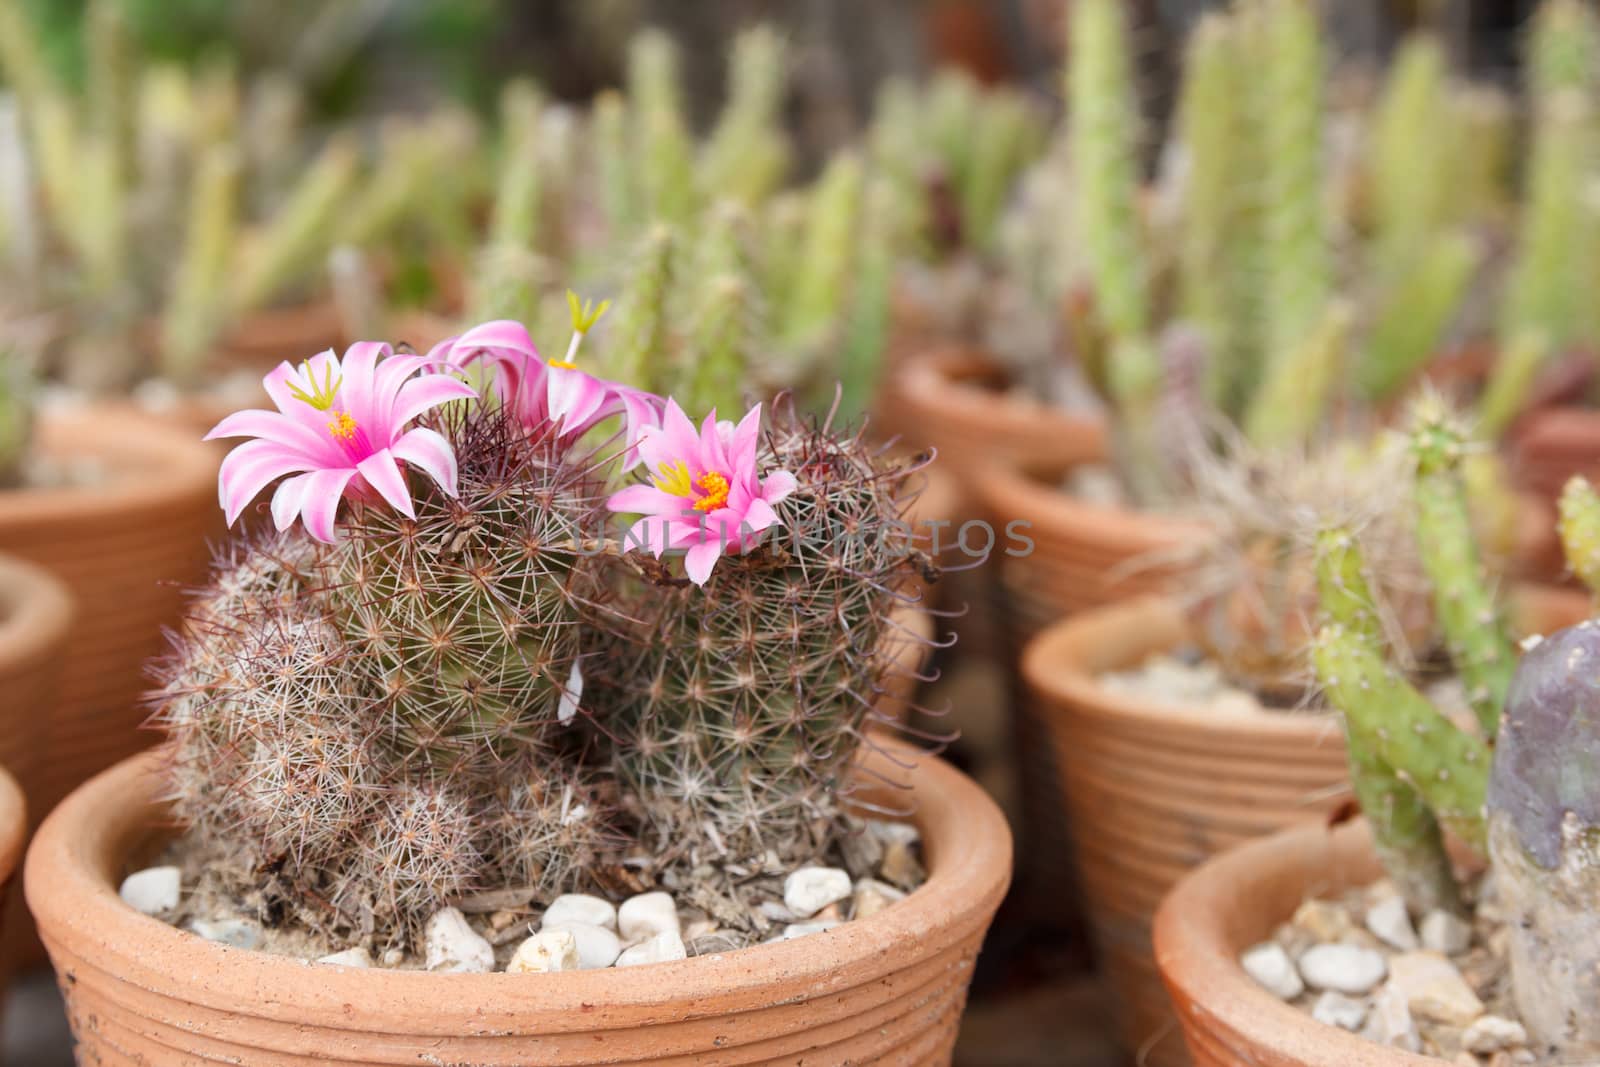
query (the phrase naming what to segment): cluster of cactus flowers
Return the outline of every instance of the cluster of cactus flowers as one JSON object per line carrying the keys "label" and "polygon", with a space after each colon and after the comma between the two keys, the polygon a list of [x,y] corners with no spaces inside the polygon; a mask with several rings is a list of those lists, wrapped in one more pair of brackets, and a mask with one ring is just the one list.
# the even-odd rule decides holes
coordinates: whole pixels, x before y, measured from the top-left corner
{"label": "cluster of cactus flowers", "polygon": [[[1331,526],[1319,533],[1317,575],[1323,622],[1311,650],[1317,676],[1328,699],[1344,716],[1353,787],[1383,865],[1413,911],[1463,910],[1463,897],[1445,843],[1448,837],[1489,858],[1498,901],[1507,914],[1514,1000],[1531,1035],[1564,1055],[1586,1060],[1600,1053],[1600,1029],[1591,1008],[1600,985],[1600,946],[1591,905],[1600,880],[1594,771],[1600,739],[1594,701],[1600,627],[1592,620],[1525,643],[1520,662],[1471,531],[1461,467],[1470,445],[1449,421],[1431,412],[1413,426],[1414,513],[1443,643],[1466,696],[1462,709],[1436,706],[1390,658],[1381,623],[1386,611],[1358,530]],[[1600,590],[1600,496],[1582,478],[1574,478],[1561,499],[1561,535],[1571,569],[1593,589]]]}
{"label": "cluster of cactus flowers", "polygon": [[[265,382],[278,411],[241,411],[217,427],[216,435],[251,437],[225,460],[219,490],[231,523],[274,483],[269,514],[236,540],[188,611],[159,670],[154,719],[168,734],[167,779],[176,814],[199,839],[231,852],[288,913],[322,927],[404,943],[439,906],[470,892],[516,886],[539,898],[595,886],[600,866],[646,841],[664,866],[685,860],[762,863],[770,852],[812,858],[843,825],[852,766],[889,676],[896,606],[914,600],[920,556],[901,517],[915,465],[886,463],[857,435],[753,409],[736,424],[709,413],[696,427],[674,401],[589,375],[575,359],[597,311],[574,301],[574,341],[562,359],[542,359],[524,327],[507,321],[485,323],[421,356],[370,343],[275,370]],[[612,512],[640,516],[620,534],[607,525]]]}

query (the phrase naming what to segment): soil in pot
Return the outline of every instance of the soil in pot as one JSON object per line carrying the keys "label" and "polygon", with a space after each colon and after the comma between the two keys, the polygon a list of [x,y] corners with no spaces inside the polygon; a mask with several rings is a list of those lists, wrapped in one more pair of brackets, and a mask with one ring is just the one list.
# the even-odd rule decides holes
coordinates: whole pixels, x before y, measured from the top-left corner
{"label": "soil in pot", "polygon": [[[161,847],[156,762],[147,756],[119,765],[80,790],[49,817],[28,857],[29,896],[52,954],[80,1043],[79,1056],[100,1063],[309,1061],[371,1064],[424,1058],[489,1065],[652,1062],[755,1063],[806,1055],[822,1062],[858,1062],[883,1057],[916,1064],[948,1060],[978,945],[1005,889],[1010,865],[1009,836],[997,811],[974,785],[934,758],[919,758],[910,779],[915,824],[926,850],[927,882],[872,916],[792,940],[644,967],[523,975],[434,974],[350,966],[308,969],[302,962],[207,941],[137,912],[118,899],[118,883]],[[877,760],[909,756],[904,748],[868,762],[866,784]],[[862,795],[881,804],[895,798],[868,787]]]}

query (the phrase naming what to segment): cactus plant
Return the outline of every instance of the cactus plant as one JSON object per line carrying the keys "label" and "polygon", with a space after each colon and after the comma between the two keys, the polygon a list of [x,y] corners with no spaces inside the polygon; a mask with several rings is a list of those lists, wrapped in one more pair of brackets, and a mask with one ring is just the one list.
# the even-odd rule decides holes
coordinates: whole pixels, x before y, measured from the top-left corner
{"label": "cactus plant", "polygon": [[775,507],[783,529],[762,547],[720,564],[701,588],[644,588],[624,602],[622,614],[635,621],[604,636],[595,657],[596,685],[620,735],[613,762],[620,780],[643,800],[651,843],[686,848],[689,865],[718,856],[759,863],[769,847],[798,839],[820,848],[816,834],[835,832],[845,771],[863,740],[875,700],[889,681],[885,647],[908,638],[896,629],[890,612],[906,598],[917,548],[901,518],[910,469],[885,466],[861,436],[838,439],[825,428],[780,422],[760,449],[766,465],[796,472],[798,485]]}

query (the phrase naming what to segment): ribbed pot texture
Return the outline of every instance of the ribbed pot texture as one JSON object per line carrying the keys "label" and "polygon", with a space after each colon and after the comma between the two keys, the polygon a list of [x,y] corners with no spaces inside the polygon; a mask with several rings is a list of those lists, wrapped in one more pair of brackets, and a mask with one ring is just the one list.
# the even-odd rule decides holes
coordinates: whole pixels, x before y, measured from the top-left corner
{"label": "ribbed pot texture", "polygon": [[1004,377],[995,363],[975,348],[949,347],[909,360],[889,378],[872,421],[886,433],[898,434],[904,446],[911,449],[937,448],[940,468],[956,473],[968,489],[984,469],[995,463],[1030,462],[1066,465],[1105,455],[1104,422],[1090,415],[1076,415],[1003,393]]}
{"label": "ribbed pot texture", "polygon": [[[24,795],[39,793],[31,780],[38,767],[41,728],[55,708],[65,646],[73,615],[72,599],[65,586],[43,569],[12,557],[0,556],[0,694],[4,694],[0,708],[0,823],[0,881],[8,881],[30,829],[25,817]],[[4,892],[4,915],[0,919],[0,975],[12,970],[31,953],[37,957],[38,947],[32,922],[22,902],[20,880]],[[31,809],[36,819],[45,813],[35,802]]]}
{"label": "ribbed pot texture", "polygon": [[83,486],[26,489],[0,494],[0,550],[47,568],[69,588],[78,607],[61,669],[58,699],[51,705],[12,704],[37,733],[37,760],[26,772],[30,801],[41,813],[90,776],[149,744],[154,738],[136,729],[146,716],[138,699],[147,686],[144,663],[163,646],[162,626],[177,622],[183,587],[203,580],[210,560],[207,538],[221,532],[221,514],[216,501],[217,454],[204,444],[153,419],[109,408],[46,416],[39,425],[38,448],[53,458],[97,466],[103,481]]}
{"label": "ribbed pot texture", "polygon": [[1105,689],[1096,677],[1102,672],[1133,668],[1151,655],[1183,645],[1188,633],[1180,610],[1168,600],[1142,598],[1086,612],[1047,630],[1026,649],[1023,674],[1043,714],[1051,748],[1061,766],[1064,804],[1092,931],[1119,1010],[1119,1023],[1129,1050],[1147,1052],[1149,1065],[1185,1063],[1175,1023],[1153,963],[1149,926],[1161,897],[1183,874],[1220,850],[1295,822],[1324,816],[1348,796],[1343,740],[1337,720],[1330,715],[1287,711],[1244,711],[1157,704]]}
{"label": "ribbed pot texture", "polygon": [[[904,901],[864,920],[804,938],[678,962],[630,968],[534,975],[455,975],[324,967],[208,942],[128,909],[117,896],[118,880],[158,842],[165,811],[157,801],[156,755],[147,754],[122,763],[79,789],[46,820],[30,850],[26,871],[28,898],[52,958],[79,1044],[79,1062],[112,1067],[139,1064],[469,1064],[479,1067],[599,1064],[948,1063],[976,956],[1010,877],[1011,844],[1004,818],[979,787],[938,759],[917,756],[909,793],[878,790],[877,801],[916,806],[912,819],[921,829],[930,879]],[[869,762],[878,771],[904,774],[876,754]],[[913,757],[902,745],[893,756]]]}
{"label": "ribbed pot texture", "polygon": [[1184,878],[1162,904],[1153,925],[1156,960],[1171,995],[1192,1062],[1198,1067],[1436,1067],[1443,1061],[1381,1046],[1315,1020],[1262,989],[1239,965],[1240,952],[1265,939],[1307,899],[1327,896],[1372,882],[1382,875],[1365,822],[1360,819],[1331,831],[1317,825],[1289,829],[1218,856]]}

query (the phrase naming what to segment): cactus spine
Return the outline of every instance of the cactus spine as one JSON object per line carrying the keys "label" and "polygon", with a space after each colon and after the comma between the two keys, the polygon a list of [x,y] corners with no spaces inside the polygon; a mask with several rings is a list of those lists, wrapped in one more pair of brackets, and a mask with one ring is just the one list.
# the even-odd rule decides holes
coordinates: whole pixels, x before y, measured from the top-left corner
{"label": "cactus spine", "polygon": [[323,547],[296,531],[244,544],[191,609],[163,668],[157,720],[170,732],[171,790],[179,815],[205,836],[246,846],[250,859],[278,870],[279,893],[328,927],[406,940],[445,899],[485,886],[526,886],[543,895],[569,887],[595,854],[601,827],[586,771],[559,753],[582,739],[566,723],[578,710],[580,609],[597,596],[595,563],[578,555],[584,535],[597,527],[599,498],[590,459],[523,433],[499,407],[478,406],[442,415],[436,425],[455,446],[461,473],[458,499],[434,487],[418,496],[415,521],[379,507],[354,509],[339,544]]}
{"label": "cactus spine", "polygon": [[777,508],[785,525],[765,547],[719,563],[704,588],[642,589],[620,605],[620,614],[640,621],[602,639],[595,663],[600,706],[612,708],[621,737],[614,761],[619,778],[640,796],[652,841],[671,844],[692,863],[720,857],[758,863],[768,847],[797,840],[816,844],[818,831],[833,832],[839,812],[838,790],[864,735],[874,702],[888,680],[885,651],[902,636],[889,614],[903,598],[912,544],[898,518],[905,503],[905,470],[885,468],[860,437],[839,441],[818,430],[780,424],[771,432],[767,463],[797,473],[800,487]]}

